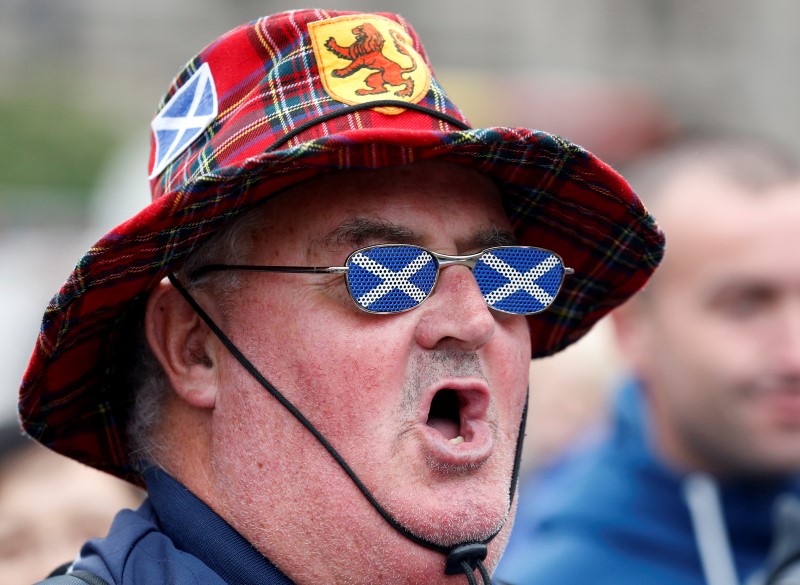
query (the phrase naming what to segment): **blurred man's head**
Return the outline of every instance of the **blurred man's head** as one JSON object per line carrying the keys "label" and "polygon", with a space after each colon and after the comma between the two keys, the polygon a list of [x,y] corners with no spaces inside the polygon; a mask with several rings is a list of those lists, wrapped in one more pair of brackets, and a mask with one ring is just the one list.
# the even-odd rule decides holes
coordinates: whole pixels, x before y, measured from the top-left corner
{"label": "blurred man's head", "polygon": [[621,341],[651,399],[655,444],[669,462],[680,468],[704,470],[725,475],[780,474],[800,469],[800,183],[792,165],[764,148],[745,143],[713,141],[686,144],[632,175],[632,184],[655,213],[670,237],[663,267],[647,289],[615,316]]}

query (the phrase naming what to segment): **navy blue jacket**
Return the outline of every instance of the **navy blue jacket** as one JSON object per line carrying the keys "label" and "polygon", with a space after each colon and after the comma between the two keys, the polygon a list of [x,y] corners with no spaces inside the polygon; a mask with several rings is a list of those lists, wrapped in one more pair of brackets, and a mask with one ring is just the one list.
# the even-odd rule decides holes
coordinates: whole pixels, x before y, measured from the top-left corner
{"label": "navy blue jacket", "polygon": [[125,510],[117,515],[106,538],[89,540],[82,548],[72,569],[87,570],[105,579],[111,585],[196,584],[209,585],[240,584],[245,585],[289,585],[293,583],[229,525],[183,486],[164,472],[154,468],[145,474],[149,497],[137,511]]}
{"label": "navy blue jacket", "polygon": [[[613,431],[606,441],[575,458],[559,474],[560,480],[551,478],[546,494],[539,490],[538,496],[549,498],[546,503],[529,501],[525,495],[527,478],[522,487],[518,515],[507,551],[496,573],[497,577],[518,585],[603,585],[705,585],[702,559],[693,517],[684,495],[687,478],[669,469],[656,459],[649,444],[641,389],[630,383],[620,394],[616,403]],[[797,487],[787,481],[756,484],[718,485],[717,503],[721,508],[727,540],[727,557],[733,561],[739,584],[743,583],[761,567],[767,557],[772,539],[773,504],[779,495]],[[531,516],[526,509],[537,505],[537,512]]]}

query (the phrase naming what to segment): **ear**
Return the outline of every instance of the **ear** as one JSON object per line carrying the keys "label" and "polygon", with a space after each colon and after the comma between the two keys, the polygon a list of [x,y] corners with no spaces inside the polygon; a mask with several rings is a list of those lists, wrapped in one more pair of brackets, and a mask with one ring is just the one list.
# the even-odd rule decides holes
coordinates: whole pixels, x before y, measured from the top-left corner
{"label": "ear", "polygon": [[177,395],[192,406],[199,408],[214,408],[218,390],[218,367],[215,338],[207,326],[176,289],[165,278],[151,293],[146,306],[145,323],[146,338],[154,354],[161,364]]}

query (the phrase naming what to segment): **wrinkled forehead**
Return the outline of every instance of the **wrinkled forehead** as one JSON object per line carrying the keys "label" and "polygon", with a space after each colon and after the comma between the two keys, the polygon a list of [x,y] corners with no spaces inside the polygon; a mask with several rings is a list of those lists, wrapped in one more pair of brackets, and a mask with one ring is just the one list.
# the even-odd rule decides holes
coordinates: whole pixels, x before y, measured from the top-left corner
{"label": "wrinkled forehead", "polygon": [[264,222],[257,229],[260,244],[311,251],[316,247],[336,248],[357,246],[375,243],[411,243],[456,251],[481,245],[496,245],[512,243],[511,226],[503,208],[499,191],[491,180],[474,170],[445,163],[435,162],[372,170],[360,170],[328,173],[288,189],[267,203],[261,213]]}

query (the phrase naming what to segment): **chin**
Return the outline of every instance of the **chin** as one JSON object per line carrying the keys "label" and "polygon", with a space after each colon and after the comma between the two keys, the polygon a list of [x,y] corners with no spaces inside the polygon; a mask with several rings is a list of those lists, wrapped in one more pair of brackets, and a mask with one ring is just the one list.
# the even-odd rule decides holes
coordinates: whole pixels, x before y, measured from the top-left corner
{"label": "chin", "polygon": [[389,511],[400,523],[414,534],[441,545],[448,546],[473,541],[482,541],[493,535],[508,521],[509,513],[508,486],[503,488],[487,489],[460,487],[442,491],[443,493],[423,498],[410,498],[403,502],[396,502],[386,507]]}

